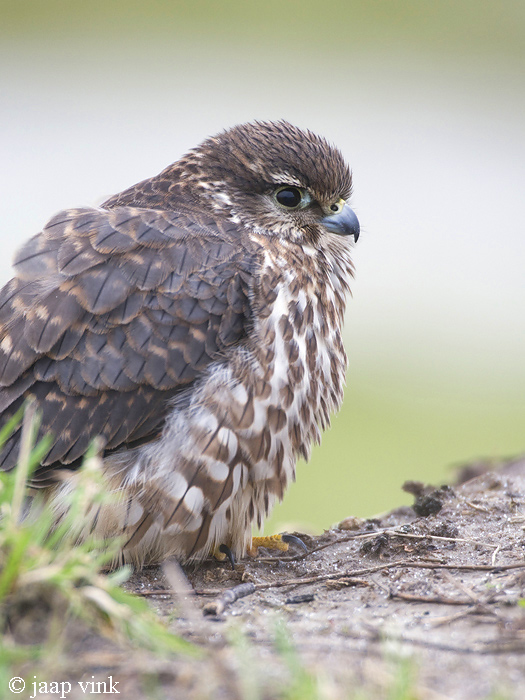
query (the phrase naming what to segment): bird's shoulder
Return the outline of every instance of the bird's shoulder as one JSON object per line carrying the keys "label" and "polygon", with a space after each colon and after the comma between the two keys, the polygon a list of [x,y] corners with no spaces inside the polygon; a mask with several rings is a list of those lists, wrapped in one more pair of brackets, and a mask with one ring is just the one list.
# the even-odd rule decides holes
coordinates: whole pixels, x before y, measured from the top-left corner
{"label": "bird's shoulder", "polygon": [[[96,333],[129,323],[145,314],[158,323],[168,322],[170,315],[189,324],[203,322],[205,318],[229,311],[234,314],[248,314],[247,302],[258,251],[249,240],[239,241],[239,232],[234,226],[205,217],[200,219],[184,214],[126,207],[108,210],[88,208],[61,211],[49,221],[41,232],[25,243],[14,258],[15,277],[0,291],[0,382],[8,384],[27,354],[39,355],[51,351],[70,329],[90,328]],[[13,345],[20,335],[18,348]],[[59,354],[67,353],[64,346]]]}

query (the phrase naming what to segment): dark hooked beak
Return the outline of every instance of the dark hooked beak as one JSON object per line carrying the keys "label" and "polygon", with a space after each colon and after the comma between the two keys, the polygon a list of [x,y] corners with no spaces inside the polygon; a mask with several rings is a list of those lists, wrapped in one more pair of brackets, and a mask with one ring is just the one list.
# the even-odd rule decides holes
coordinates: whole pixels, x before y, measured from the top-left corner
{"label": "dark hooked beak", "polygon": [[345,204],[341,212],[324,217],[321,222],[326,229],[337,234],[345,236],[350,235],[354,236],[354,239],[357,243],[360,233],[360,226],[356,215],[352,209],[346,204]]}

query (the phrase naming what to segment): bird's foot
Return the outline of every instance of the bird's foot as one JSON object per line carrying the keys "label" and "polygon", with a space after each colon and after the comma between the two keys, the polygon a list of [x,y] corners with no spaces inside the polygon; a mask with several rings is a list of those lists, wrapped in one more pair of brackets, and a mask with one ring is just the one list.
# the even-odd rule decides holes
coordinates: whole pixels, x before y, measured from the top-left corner
{"label": "bird's foot", "polygon": [[[283,534],[257,537],[252,537],[251,543],[247,550],[247,554],[252,557],[256,557],[258,552],[259,547],[286,552],[291,544],[301,549],[306,553],[308,551],[306,546],[302,540],[295,535]],[[229,560],[233,571],[235,568],[235,558],[230,548],[226,544],[222,544],[213,548],[212,555],[219,561]]]}
{"label": "bird's foot", "polygon": [[262,547],[287,552],[290,544],[295,545],[300,548],[305,552],[307,552],[306,546],[302,540],[294,535],[284,534],[277,534],[277,535],[257,537],[252,537],[252,540],[247,552],[250,556],[255,557],[259,547]]}
{"label": "bird's foot", "polygon": [[230,563],[233,571],[235,568],[235,558],[230,548],[226,544],[222,544],[213,548],[212,555],[219,561],[223,561],[228,559]]}

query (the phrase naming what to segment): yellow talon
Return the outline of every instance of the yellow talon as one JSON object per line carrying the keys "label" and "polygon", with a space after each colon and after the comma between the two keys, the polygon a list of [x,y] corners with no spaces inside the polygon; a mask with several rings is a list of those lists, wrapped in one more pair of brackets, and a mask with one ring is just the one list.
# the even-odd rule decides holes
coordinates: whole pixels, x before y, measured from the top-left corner
{"label": "yellow talon", "polygon": [[247,553],[253,557],[257,556],[258,547],[262,547],[282,551],[287,551],[289,548],[289,544],[283,540],[283,536],[280,534],[275,535],[256,537],[252,537],[251,545],[248,548]]}

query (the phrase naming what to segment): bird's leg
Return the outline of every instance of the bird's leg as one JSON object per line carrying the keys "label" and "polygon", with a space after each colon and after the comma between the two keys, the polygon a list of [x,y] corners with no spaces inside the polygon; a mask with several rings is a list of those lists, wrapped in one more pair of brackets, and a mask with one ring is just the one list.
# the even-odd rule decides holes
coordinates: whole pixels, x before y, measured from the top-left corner
{"label": "bird's leg", "polygon": [[284,534],[276,534],[278,535],[256,537],[252,537],[251,545],[248,549],[248,555],[255,557],[257,554],[258,548],[261,547],[282,551],[288,551],[290,543],[300,547],[304,552],[308,552],[306,546],[302,540],[294,535]]}

